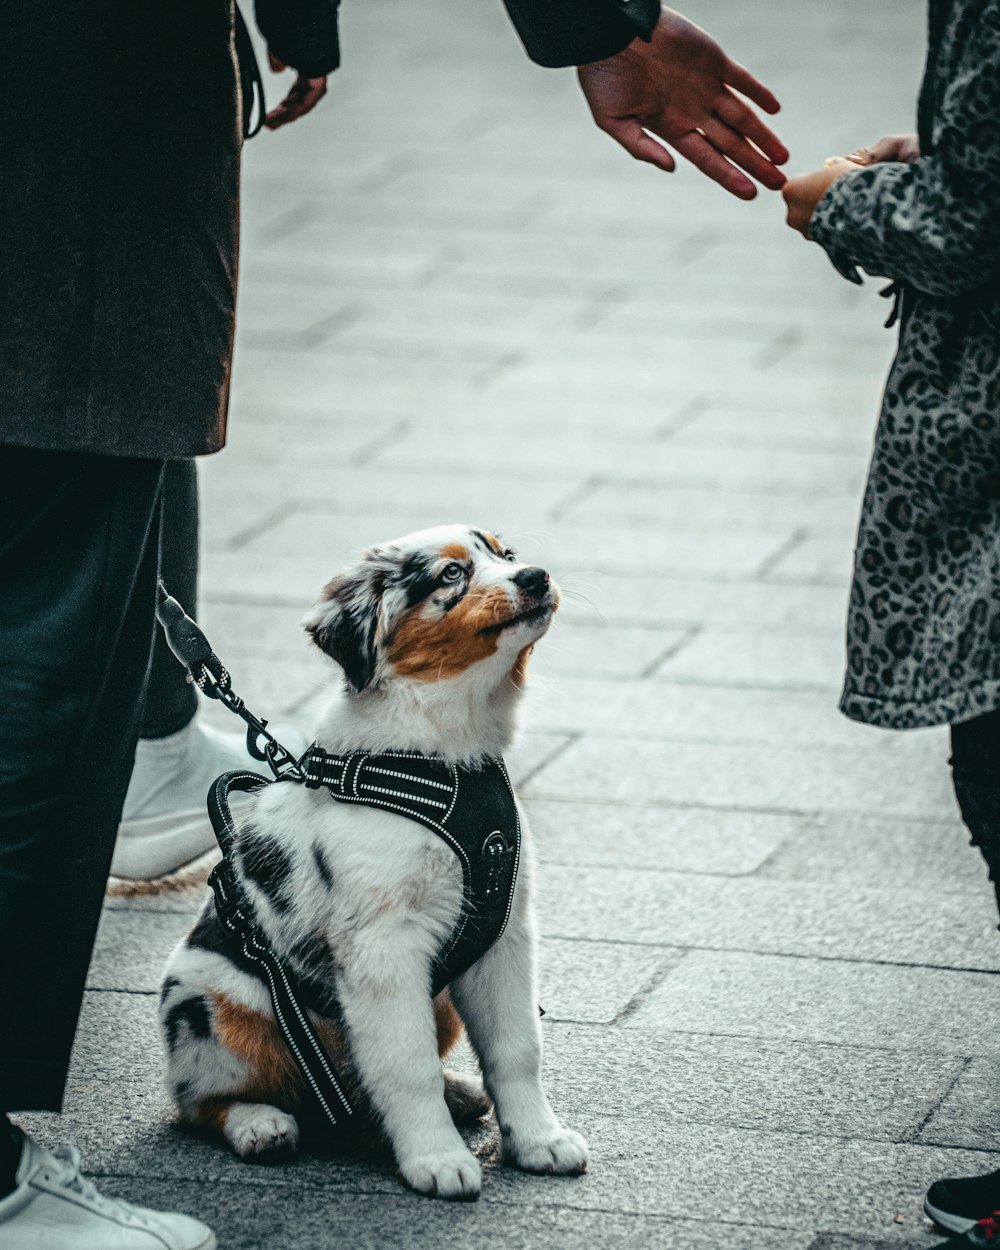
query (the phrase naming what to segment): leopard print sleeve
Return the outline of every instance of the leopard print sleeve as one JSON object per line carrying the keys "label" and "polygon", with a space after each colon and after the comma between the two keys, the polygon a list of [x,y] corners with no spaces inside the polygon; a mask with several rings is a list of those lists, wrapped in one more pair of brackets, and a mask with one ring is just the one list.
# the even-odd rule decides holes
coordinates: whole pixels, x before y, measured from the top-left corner
{"label": "leopard print sleeve", "polygon": [[927,154],[913,164],[886,163],[847,174],[835,181],[817,207],[810,228],[811,238],[823,246],[840,272],[857,282],[857,269],[898,280],[931,295],[955,296],[996,282],[1000,274],[1000,232],[996,226],[1000,200],[1000,0],[967,0],[954,6],[957,16],[945,33],[934,72],[943,76]]}

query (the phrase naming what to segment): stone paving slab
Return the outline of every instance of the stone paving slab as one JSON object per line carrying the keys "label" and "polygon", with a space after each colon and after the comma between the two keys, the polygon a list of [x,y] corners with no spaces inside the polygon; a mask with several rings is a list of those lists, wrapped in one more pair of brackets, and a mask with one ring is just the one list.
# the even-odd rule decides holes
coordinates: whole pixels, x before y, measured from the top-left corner
{"label": "stone paving slab", "polygon": [[557,1110],[577,1105],[611,1120],[646,1119],[650,1124],[719,1126],[844,1139],[968,1147],[976,1145],[973,1134],[960,1133],[955,1140],[937,1140],[924,1125],[969,1069],[970,1060],[954,1055],[892,1051],[858,1046],[663,1031],[650,1027],[584,1028],[545,1022],[546,1087]]}
{"label": "stone paving slab", "polygon": [[666,658],[653,675],[672,681],[689,681],[718,686],[739,685],[822,691],[833,707],[843,679],[845,646],[842,627],[824,630],[769,630],[765,632],[718,628],[700,630],[689,641]]}
{"label": "stone paving slab", "polygon": [[748,488],[728,488],[721,492],[711,485],[689,486],[672,483],[666,486],[633,481],[618,483],[601,474],[594,480],[590,489],[566,510],[564,517],[598,523],[627,523],[639,529],[667,530],[677,526],[695,526],[707,530],[729,527],[765,528],[779,523],[794,533],[812,526],[840,530],[853,536],[859,509],[857,498],[850,492],[800,492],[789,484],[789,490],[762,493]]}
{"label": "stone paving slab", "polygon": [[1000,980],[994,974],[921,967],[911,968],[828,958],[808,959],[748,952],[692,951],[645,999],[626,1021],[627,1027],[878,1047],[897,1053],[901,1068],[906,1069],[908,1051],[997,1057],[1000,1045],[993,1023],[1000,995]]}
{"label": "stone paving slab", "polygon": [[[531,689],[525,723],[551,731],[587,730],[588,737],[642,739],[648,748],[659,739],[693,743],[701,742],[770,743],[780,750],[790,743],[799,748],[825,748],[831,751],[895,750],[890,734],[847,721],[838,711],[831,693],[785,689],[749,689],[661,682],[635,684],[609,679],[562,678],[548,689]],[[617,786],[613,792],[629,798]],[[624,774],[631,780],[631,768]]]}
{"label": "stone paving slab", "polygon": [[838,884],[843,888],[867,885],[876,880],[891,880],[896,888],[973,896],[985,888],[987,869],[978,852],[968,847],[968,833],[956,814],[951,821],[888,820],[865,816],[823,816],[801,823],[795,836],[782,841],[757,872],[760,877],[791,880],[819,880]]}
{"label": "stone paving slab", "polygon": [[[533,779],[525,793],[537,797],[598,801],[652,802],[807,813],[825,811],[935,820],[953,819],[954,805],[944,754],[933,751],[933,743],[916,742],[917,751],[891,740],[879,748],[874,730],[867,730],[868,750],[802,749],[789,740],[768,746],[727,743],[649,742],[644,739],[590,735],[576,740]],[[915,771],[921,761],[924,772]]]}
{"label": "stone paving slab", "polygon": [[726,876],[747,875],[769,864],[786,841],[800,839],[813,825],[812,819],[787,814],[573,802],[530,799],[526,805],[536,849],[541,862],[581,867],[629,868],[634,870],[708,873]]}
{"label": "stone paving slab", "polygon": [[[138,1197],[151,1206],[185,1206],[190,1213],[206,1216],[215,1210],[229,1232],[225,1250],[257,1250],[262,1246],[287,1244],[286,1238],[308,1247],[347,1244],[354,1250],[379,1250],[404,1244],[413,1250],[437,1250],[445,1244],[457,1250],[477,1250],[502,1234],[506,1250],[534,1250],[541,1245],[559,1250],[591,1250],[596,1246],[614,1246],[618,1250],[715,1250],[721,1230],[731,1250],[809,1250],[809,1234],[789,1229],[732,1225],[706,1227],[702,1222],[606,1211],[582,1212],[571,1206],[536,1212],[486,1198],[472,1206],[438,1205],[409,1196],[341,1194],[331,1203],[320,1193],[296,1197],[292,1211],[279,1186],[250,1188],[234,1183],[221,1189],[202,1183],[182,1184],[149,1179],[141,1184]],[[108,1184],[109,1193],[132,1194],[128,1181]]]}
{"label": "stone paving slab", "polygon": [[554,936],[757,952],[990,971],[996,968],[996,920],[994,906],[986,890],[977,896],[935,893],[931,885],[922,890],[852,887],[813,881],[797,882],[793,889],[780,880],[577,867],[552,866],[539,883],[539,914],[542,933]]}

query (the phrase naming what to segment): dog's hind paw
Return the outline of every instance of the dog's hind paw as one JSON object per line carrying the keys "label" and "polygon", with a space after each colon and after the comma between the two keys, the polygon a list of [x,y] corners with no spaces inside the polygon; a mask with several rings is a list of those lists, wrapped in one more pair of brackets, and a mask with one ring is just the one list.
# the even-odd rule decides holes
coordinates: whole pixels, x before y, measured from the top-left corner
{"label": "dog's hind paw", "polygon": [[514,1134],[505,1139],[504,1155],[521,1169],[532,1172],[564,1175],[581,1174],[587,1170],[588,1150],[585,1139],[574,1131],[560,1127],[550,1135],[541,1139],[518,1139]]}
{"label": "dog's hind paw", "polygon": [[413,1189],[425,1195],[453,1200],[473,1201],[479,1198],[481,1187],[481,1168],[479,1163],[464,1147],[416,1157],[400,1162],[400,1170],[404,1178]]}
{"label": "dog's hind paw", "polygon": [[270,1105],[235,1102],[230,1108],[224,1126],[225,1137],[235,1152],[243,1159],[264,1159],[295,1154],[298,1146],[299,1132],[297,1122],[292,1116]]}
{"label": "dog's hind paw", "polygon": [[483,1086],[481,1079],[445,1070],[445,1100],[452,1118],[455,1124],[465,1126],[473,1125],[488,1115],[492,1111],[493,1103]]}

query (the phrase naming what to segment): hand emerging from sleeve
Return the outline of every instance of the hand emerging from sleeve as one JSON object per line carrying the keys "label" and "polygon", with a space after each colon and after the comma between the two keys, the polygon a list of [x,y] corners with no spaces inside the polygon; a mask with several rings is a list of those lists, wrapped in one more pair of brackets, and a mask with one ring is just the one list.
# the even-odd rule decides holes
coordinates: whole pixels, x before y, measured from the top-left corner
{"label": "hand emerging from sleeve", "polygon": [[[327,92],[327,76],[308,78],[298,74],[296,79],[283,100],[266,114],[264,124],[269,129],[274,130],[307,114],[314,108]],[[269,51],[268,57],[271,70],[276,73],[281,73],[288,67]]]}
{"label": "hand emerging from sleeve", "polygon": [[919,141],[917,135],[895,135],[882,138],[874,146],[859,148],[848,157],[829,157],[821,169],[789,179],[782,188],[787,210],[787,224],[809,240],[810,224],[817,205],[835,180],[862,167],[887,162],[913,163],[920,158]]}
{"label": "hand emerging from sleeve", "polygon": [[787,159],[787,149],[747,102],[747,98],[768,114],[778,112],[779,103],[772,93],[740,65],[730,59],[711,36],[679,14],[664,8],[648,44],[637,38],[619,54],[578,68],[580,83],[597,125],[635,157],[670,173],[676,168],[674,158],[660,140],[670,144],[685,158],[735,196],[745,200],[755,198],[757,188],[741,169],[769,189],[779,189],[786,179],[776,166]]}

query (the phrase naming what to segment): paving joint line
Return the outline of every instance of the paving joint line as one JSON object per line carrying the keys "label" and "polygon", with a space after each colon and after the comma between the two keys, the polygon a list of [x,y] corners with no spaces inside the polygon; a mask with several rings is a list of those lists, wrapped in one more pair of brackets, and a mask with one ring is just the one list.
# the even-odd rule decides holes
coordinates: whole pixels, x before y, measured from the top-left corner
{"label": "paving joint line", "polygon": [[715,945],[692,943],[683,944],[664,942],[644,941],[640,938],[591,937],[547,931],[543,929],[541,935],[543,939],[599,945],[626,946],[637,946],[649,949],[683,950],[686,954],[692,951],[723,954],[745,954],[776,959],[836,963],[854,966],[918,969],[993,978],[1000,976],[1000,969],[984,969],[961,965],[949,965],[911,961],[867,958],[845,955],[829,955],[811,952],[794,952],[734,945]]}
{"label": "paving joint line", "polygon": [[389,428],[370,440],[359,448],[348,458],[347,463],[350,467],[359,469],[374,467],[373,462],[381,451],[397,442],[412,432],[412,423],[406,418],[402,418],[392,424]]}
{"label": "paving joint line", "polygon": [[662,962],[646,980],[629,1000],[609,1022],[613,1026],[619,1026],[635,1015],[647,998],[667,980],[671,973],[684,963],[689,952],[687,948],[673,948],[680,951],[679,958],[672,961],[665,957]]}
{"label": "paving joint line", "polygon": [[565,741],[559,743],[540,759],[524,777],[515,783],[515,790],[519,791],[543,770],[556,760],[582,737],[581,733],[574,731],[566,736]]}
{"label": "paving joint line", "polygon": [[961,1080],[968,1072],[974,1061],[973,1057],[965,1055],[961,1066],[938,1099],[912,1131],[911,1140],[917,1144],[921,1144],[920,1139],[921,1135]]}
{"label": "paving joint line", "polygon": [[[649,679],[655,676],[660,668],[680,653],[704,633],[704,624],[695,624],[683,633],[681,637],[668,646],[660,653],[643,669],[636,675],[639,680]],[[669,684],[668,678],[663,684]]]}
{"label": "paving joint line", "polygon": [[772,342],[764,346],[756,356],[751,359],[751,367],[760,370],[769,370],[788,356],[793,350],[805,341],[801,333],[796,327],[790,327],[778,334]]}
{"label": "paving joint line", "polygon": [[[807,531],[802,528],[796,528],[788,538],[760,563],[754,575],[754,580],[761,581],[766,579],[784,559],[802,546],[808,536]],[[781,584],[797,584],[793,578]]]}
{"label": "paving joint line", "polygon": [[566,514],[573,508],[583,503],[605,484],[605,479],[600,475],[595,474],[587,477],[583,482],[567,491],[565,495],[555,502],[546,515],[546,519],[549,524],[556,524],[565,520]]}
{"label": "paving joint line", "polygon": [[228,538],[223,545],[223,551],[227,553],[237,552],[286,518],[297,514],[299,510],[299,503],[293,498],[286,500],[260,515]]}

